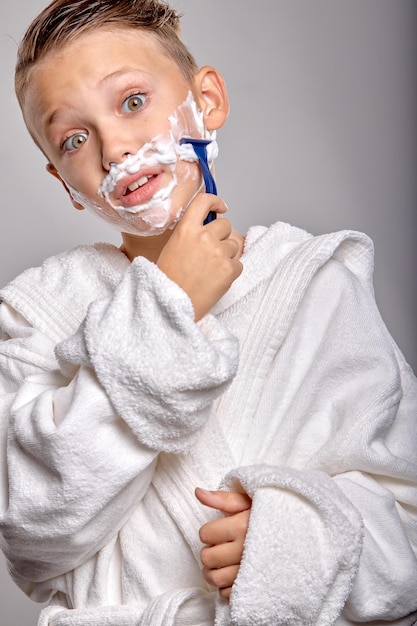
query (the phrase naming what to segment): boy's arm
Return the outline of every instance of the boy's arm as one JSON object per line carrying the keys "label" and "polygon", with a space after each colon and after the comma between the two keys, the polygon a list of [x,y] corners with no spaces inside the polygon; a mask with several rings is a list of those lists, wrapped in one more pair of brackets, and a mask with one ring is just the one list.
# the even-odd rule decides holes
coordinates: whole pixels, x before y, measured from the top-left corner
{"label": "boy's arm", "polygon": [[220,215],[225,212],[226,206],[219,197],[208,194],[199,194],[176,227],[168,242],[159,256],[157,265],[167,276],[187,293],[193,305],[196,321],[200,320],[226,292],[232,283],[240,274],[243,268],[239,259],[243,250],[243,237],[234,231],[230,222],[226,219],[219,217],[204,226],[204,221],[209,211],[215,211]]}
{"label": "boy's arm", "polygon": [[41,581],[72,569],[96,552],[124,524],[151,481],[158,451],[181,452],[191,444],[208,417],[211,403],[232,380],[237,364],[237,342],[213,317],[207,316],[196,325],[190,297],[155,265],[138,257],[132,263],[113,295],[93,301],[79,330],[58,345],[24,320],[5,304],[0,308],[3,340],[0,344],[1,440],[3,458],[0,521],[4,552],[13,566],[13,574],[24,588],[26,581]]}

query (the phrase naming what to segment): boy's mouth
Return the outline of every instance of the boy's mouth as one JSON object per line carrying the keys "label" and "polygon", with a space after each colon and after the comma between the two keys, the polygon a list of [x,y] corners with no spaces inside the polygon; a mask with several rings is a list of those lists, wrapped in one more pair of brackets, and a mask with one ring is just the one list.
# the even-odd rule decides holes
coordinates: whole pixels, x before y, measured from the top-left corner
{"label": "boy's mouth", "polygon": [[141,176],[141,178],[131,184],[127,187],[125,191],[124,196],[128,196],[129,195],[138,189],[142,187],[155,177],[155,175],[151,175],[149,176]]}
{"label": "boy's mouth", "polygon": [[114,196],[121,205],[127,208],[142,204],[148,202],[158,190],[160,186],[161,176],[161,172],[150,171],[146,172],[139,172],[120,181],[116,186],[114,192]]}

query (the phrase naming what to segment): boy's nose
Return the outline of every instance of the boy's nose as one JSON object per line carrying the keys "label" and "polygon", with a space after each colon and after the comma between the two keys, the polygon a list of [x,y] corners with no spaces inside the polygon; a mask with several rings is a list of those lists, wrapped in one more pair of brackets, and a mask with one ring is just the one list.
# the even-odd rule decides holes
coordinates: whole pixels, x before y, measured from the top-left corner
{"label": "boy's nose", "polygon": [[114,164],[118,164],[122,163],[125,159],[125,158],[131,154],[133,154],[133,152],[123,152],[125,153],[118,155],[113,156],[115,157],[107,157],[103,159],[103,166],[106,171],[109,171],[113,163]]}
{"label": "boy's nose", "polygon": [[106,171],[110,170],[112,164],[122,163],[129,154],[133,154],[137,151],[133,150],[131,151],[121,150],[116,152],[114,150],[111,154],[107,153],[103,153],[103,161],[102,159],[103,166]]}
{"label": "boy's nose", "polygon": [[124,139],[118,136],[111,137],[110,136],[102,139],[102,163],[105,170],[109,171],[112,163],[120,163],[130,154],[135,154],[140,146],[135,146],[131,139]]}
{"label": "boy's nose", "polygon": [[123,162],[124,159],[132,153],[129,152],[125,152],[120,159],[114,161],[110,161],[106,164],[105,168],[109,171],[111,167],[114,163],[115,164]]}

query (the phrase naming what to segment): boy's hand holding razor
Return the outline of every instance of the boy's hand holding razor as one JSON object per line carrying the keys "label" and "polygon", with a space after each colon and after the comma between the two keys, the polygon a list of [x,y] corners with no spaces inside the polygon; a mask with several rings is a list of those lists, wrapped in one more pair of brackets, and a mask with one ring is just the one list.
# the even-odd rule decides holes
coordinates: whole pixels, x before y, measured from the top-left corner
{"label": "boy's hand holding razor", "polygon": [[242,273],[242,265],[239,260],[243,247],[243,238],[234,231],[230,222],[223,218],[204,224],[205,219],[209,211],[214,211],[220,216],[228,210],[225,204],[218,196],[202,193],[196,196],[177,225],[158,258],[157,265],[168,277],[179,285],[189,296],[194,308],[196,321],[202,318],[228,290],[233,282]]}

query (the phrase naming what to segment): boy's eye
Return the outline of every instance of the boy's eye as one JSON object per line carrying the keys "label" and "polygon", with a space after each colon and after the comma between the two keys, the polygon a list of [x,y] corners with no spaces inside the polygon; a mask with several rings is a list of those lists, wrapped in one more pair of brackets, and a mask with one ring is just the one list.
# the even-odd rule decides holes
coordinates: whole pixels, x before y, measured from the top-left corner
{"label": "boy's eye", "polygon": [[142,94],[134,94],[130,96],[123,102],[122,107],[123,112],[135,112],[139,110],[145,103],[146,97]]}
{"label": "boy's eye", "polygon": [[63,147],[65,151],[70,151],[79,150],[86,142],[88,137],[86,133],[78,133],[71,136],[64,142]]}

